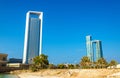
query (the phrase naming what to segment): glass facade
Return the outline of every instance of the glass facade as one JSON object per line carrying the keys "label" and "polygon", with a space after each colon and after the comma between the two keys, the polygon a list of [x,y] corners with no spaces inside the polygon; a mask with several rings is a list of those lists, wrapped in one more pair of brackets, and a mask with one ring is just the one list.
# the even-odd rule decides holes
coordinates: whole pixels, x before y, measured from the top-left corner
{"label": "glass facade", "polygon": [[29,21],[30,21],[29,24],[29,29],[28,33],[29,31],[28,36],[28,42],[27,51],[28,51],[27,54],[28,54],[27,57],[29,65],[31,62],[32,64],[32,58],[34,58],[34,57],[39,55],[39,50],[40,36],[40,20],[37,18],[30,18]]}
{"label": "glass facade", "polygon": [[101,41],[96,41],[96,60],[97,60],[103,57],[102,50],[102,48]]}
{"label": "glass facade", "polygon": [[[99,59],[103,57],[102,47],[101,42],[100,40],[92,40],[91,36],[86,36],[86,45],[87,51],[87,55],[91,61],[92,62],[94,62],[95,61],[94,57],[95,59],[94,55],[96,50],[96,61]],[[94,50],[95,47],[95,52]]]}
{"label": "glass facade", "polygon": [[86,36],[86,45],[87,51],[87,55],[91,61],[92,59],[93,61],[93,57],[92,46],[92,42],[91,44],[92,37],[90,36]]}
{"label": "glass facade", "polygon": [[34,62],[32,62],[34,57],[39,56],[39,54],[41,54],[42,39],[42,12],[29,11],[27,14],[26,19],[26,27],[25,36],[24,47],[23,62],[25,64],[31,64]]}

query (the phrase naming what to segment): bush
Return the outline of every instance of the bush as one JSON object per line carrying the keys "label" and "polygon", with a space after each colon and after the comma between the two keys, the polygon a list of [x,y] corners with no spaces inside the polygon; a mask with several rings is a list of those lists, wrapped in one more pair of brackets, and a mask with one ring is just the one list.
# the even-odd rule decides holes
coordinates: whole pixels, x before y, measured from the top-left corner
{"label": "bush", "polygon": [[62,69],[67,68],[66,65],[62,64],[58,64],[57,67],[57,68]]}
{"label": "bush", "polygon": [[68,64],[68,69],[74,69],[75,68],[73,64]]}
{"label": "bush", "polygon": [[33,63],[30,67],[31,70],[34,71],[39,71],[37,70],[48,68],[49,63],[48,58],[49,57],[43,54],[39,55],[41,56],[35,56],[37,57],[33,58]]}
{"label": "bush", "polygon": [[51,69],[53,69],[58,68],[53,64],[49,64],[48,68]]}

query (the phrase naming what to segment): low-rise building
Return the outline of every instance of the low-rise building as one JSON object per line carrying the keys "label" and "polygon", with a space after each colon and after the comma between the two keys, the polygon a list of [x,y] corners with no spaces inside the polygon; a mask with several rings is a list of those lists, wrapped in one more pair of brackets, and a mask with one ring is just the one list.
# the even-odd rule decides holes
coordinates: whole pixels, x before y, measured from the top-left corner
{"label": "low-rise building", "polygon": [[22,59],[14,58],[10,58],[9,61],[9,63],[22,63]]}
{"label": "low-rise building", "polygon": [[22,64],[20,63],[9,63],[8,62],[7,67],[15,67],[20,68]]}
{"label": "low-rise building", "polygon": [[4,54],[0,53],[0,67],[5,67],[7,63],[7,58],[8,54]]}
{"label": "low-rise building", "polygon": [[16,63],[9,63],[8,62],[7,67],[14,68],[25,69],[29,69],[29,64]]}
{"label": "low-rise building", "polygon": [[120,70],[120,64],[118,64],[114,66],[110,66],[107,68],[119,68]]}

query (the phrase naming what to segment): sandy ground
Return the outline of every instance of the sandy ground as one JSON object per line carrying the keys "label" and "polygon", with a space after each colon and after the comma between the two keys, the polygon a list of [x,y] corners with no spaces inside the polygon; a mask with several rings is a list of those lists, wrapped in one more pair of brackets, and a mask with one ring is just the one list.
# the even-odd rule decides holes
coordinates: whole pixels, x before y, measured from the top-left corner
{"label": "sandy ground", "polygon": [[33,72],[22,70],[24,71],[15,71],[16,75],[17,73],[19,77],[22,78],[120,78],[120,69],[43,69],[45,70],[41,70],[37,72]]}

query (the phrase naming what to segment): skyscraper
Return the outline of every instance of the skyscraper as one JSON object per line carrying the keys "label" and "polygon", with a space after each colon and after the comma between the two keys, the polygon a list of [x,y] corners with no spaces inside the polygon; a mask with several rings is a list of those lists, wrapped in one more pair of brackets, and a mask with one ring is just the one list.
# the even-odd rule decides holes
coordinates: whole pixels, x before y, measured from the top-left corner
{"label": "skyscraper", "polygon": [[24,64],[32,64],[32,60],[35,56],[39,56],[41,54],[42,46],[42,22],[43,18],[42,20],[43,14],[42,12],[30,11],[28,13],[27,11],[26,18],[26,24],[25,37],[24,46],[23,61]]}
{"label": "skyscraper", "polygon": [[92,46],[92,41],[91,43],[92,37],[90,35],[88,36],[86,36],[86,43],[87,55],[91,61],[92,59],[93,61],[93,52],[92,49],[93,51]]}
{"label": "skyscraper", "polygon": [[[86,36],[86,45],[87,51],[87,55],[92,62],[94,62],[95,61],[95,57],[97,62],[98,58],[99,59],[103,57],[102,47],[101,42],[100,40],[92,40],[92,37],[90,36]],[[95,56],[94,58],[95,52],[96,50],[96,58]],[[95,44],[95,45],[94,46],[94,44]],[[94,51],[94,49],[95,49],[95,50]]]}
{"label": "skyscraper", "polygon": [[101,42],[102,41],[98,40],[96,42],[96,60],[97,60],[103,57],[102,46]]}

